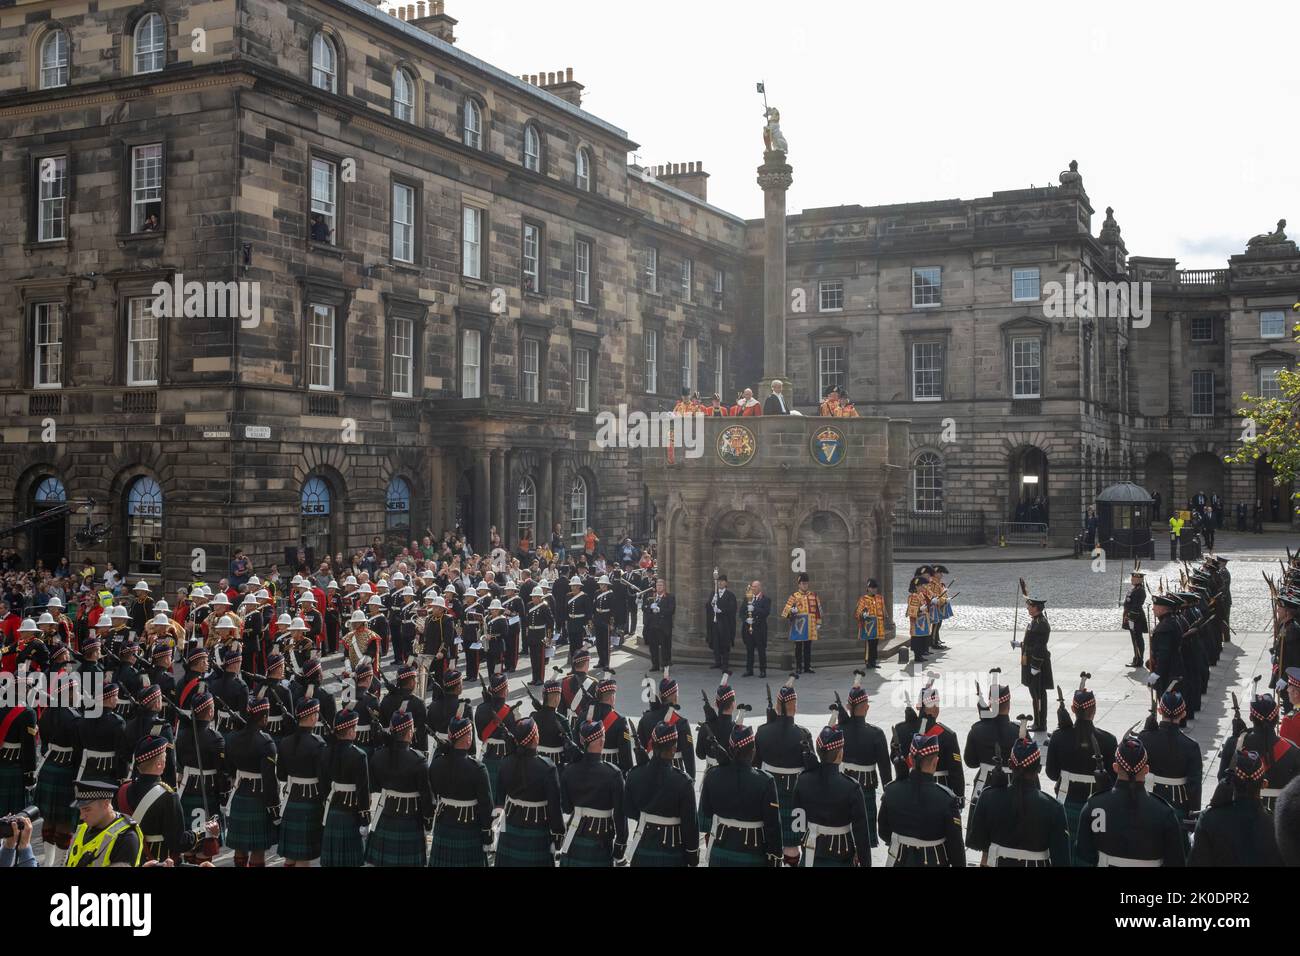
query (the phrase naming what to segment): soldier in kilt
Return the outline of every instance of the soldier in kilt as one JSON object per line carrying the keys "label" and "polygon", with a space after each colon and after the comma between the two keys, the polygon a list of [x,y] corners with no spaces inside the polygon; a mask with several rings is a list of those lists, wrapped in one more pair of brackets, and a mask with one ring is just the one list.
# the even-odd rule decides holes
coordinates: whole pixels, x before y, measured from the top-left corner
{"label": "soldier in kilt", "polygon": [[[188,715],[182,710],[176,746],[181,802],[187,821],[203,823],[214,817],[222,824],[224,833],[225,818],[220,809],[229,787],[226,765],[224,740],[211,724],[215,713],[215,699],[200,685],[186,698],[192,709]],[[190,862],[209,860],[204,849],[189,857]]]}
{"label": "soldier in kilt", "polygon": [[624,783],[622,775],[614,765],[601,761],[605,738],[603,722],[592,720],[583,723],[580,730],[583,753],[580,759],[565,768],[560,779],[562,809],[571,815],[560,850],[560,865],[564,867],[613,867],[615,859],[624,855],[627,839],[627,819],[624,810]]}
{"label": "soldier in kilt", "polygon": [[306,866],[321,855],[324,808],[323,804],[325,765],[327,745],[316,733],[315,729],[320,717],[320,702],[314,697],[305,697],[296,704],[297,730],[277,744],[278,757],[276,761],[277,777],[286,788],[279,835],[279,851],[284,860],[285,867]]}
{"label": "soldier in kilt", "polygon": [[493,810],[491,791],[486,769],[472,754],[474,738],[472,721],[464,716],[452,716],[447,729],[448,746],[441,748],[430,765],[428,773],[431,794],[436,802],[436,807],[429,866],[438,868],[485,867],[492,842]]}
{"label": "soldier in kilt", "polygon": [[[42,838],[45,849],[44,867],[56,866],[60,852],[66,853],[79,822],[79,815],[74,804],[74,782],[79,761],[78,713],[72,708],[65,706],[48,706],[39,718],[39,734],[43,755],[33,800],[42,812]],[[59,703],[60,685],[67,683],[71,691],[70,675],[63,673],[55,678],[53,703]]]}
{"label": "soldier in kilt", "polygon": [[263,697],[249,699],[245,725],[230,735],[226,747],[226,769],[233,782],[233,789],[225,813],[228,829],[225,842],[234,852],[234,866],[254,868],[265,866],[265,852],[277,843],[280,809],[276,770],[276,743],[265,730],[270,708],[269,700]]}
{"label": "soldier in kilt", "polygon": [[27,791],[36,785],[36,748],[37,718],[34,710],[20,704],[12,707],[0,706],[0,791],[0,816],[16,813],[29,806]]}
{"label": "soldier in kilt", "polygon": [[870,708],[869,696],[861,684],[865,672],[855,671],[854,683],[848,693],[848,710],[839,705],[838,694],[836,706],[845,740],[841,772],[859,784],[863,790],[866,807],[868,834],[868,848],[875,848],[878,844],[877,817],[877,792],[893,780],[892,766],[888,742],[882,729],[866,722],[866,717]]}
{"label": "soldier in kilt", "polygon": [[783,844],[776,784],[772,776],[753,767],[756,737],[752,727],[744,724],[742,720],[731,727],[727,743],[729,754],[726,762],[717,764],[706,772],[700,795],[697,824],[699,831],[705,835],[709,867],[758,867],[779,866],[782,858]]}
{"label": "soldier in kilt", "polygon": [[757,731],[755,764],[776,777],[785,856],[796,857],[804,835],[795,831],[792,825],[795,787],[802,772],[817,766],[809,731],[794,722],[798,707],[793,674],[779,690],[775,708],[769,708],[767,722]]}
{"label": "soldier in kilt", "polygon": [[427,862],[425,834],[432,827],[434,810],[424,753],[411,747],[416,721],[404,700],[390,720],[387,744],[376,752],[371,762],[374,784],[380,791],[379,807],[369,833],[366,848],[366,863],[379,867],[425,866]]}
{"label": "soldier in kilt", "polygon": [[[1094,693],[1083,686],[1074,693],[1071,705],[1074,715],[1073,724],[1063,704],[1058,708],[1059,728],[1048,739],[1046,770],[1048,777],[1057,783],[1056,795],[1065,812],[1071,850],[1075,848],[1081,813],[1088,800],[1098,793],[1110,788],[1113,778],[1108,773],[1111,755],[1115,753],[1117,742],[1114,736],[1095,726],[1096,701]],[[1081,865],[1075,859],[1071,865]]]}
{"label": "soldier in kilt", "polygon": [[637,819],[637,828],[628,848],[627,855],[629,865],[651,867],[682,867],[698,865],[699,833],[697,829],[697,810],[693,781],[673,766],[678,740],[677,727],[661,721],[651,734],[652,757],[650,761],[633,769],[628,776],[625,791],[627,815]]}
{"label": "soldier in kilt", "polygon": [[487,772],[495,807],[502,807],[504,800],[504,792],[499,781],[500,768],[507,752],[515,724],[515,716],[506,700],[509,684],[508,678],[502,671],[492,675],[482,702],[475,708],[474,721],[479,739],[484,748],[483,764]]}
{"label": "soldier in kilt", "polygon": [[863,787],[841,772],[845,737],[837,722],[837,715],[833,713],[830,724],[822,729],[815,743],[820,763],[817,768],[802,774],[796,787],[795,802],[806,825],[802,865],[808,867],[836,867],[871,866],[870,841]]}
{"label": "soldier in kilt", "polygon": [[357,711],[345,708],[336,714],[333,738],[328,746],[323,781],[328,781],[328,797],[326,801],[320,858],[322,867],[359,867],[364,864],[365,850],[361,829],[370,822],[370,795],[366,754],[357,743],[359,716]]}
{"label": "soldier in kilt", "polygon": [[504,829],[499,838],[495,865],[499,867],[553,867],[553,848],[560,846],[564,833],[558,774],[553,763],[537,754],[539,730],[532,718],[523,718],[516,722],[514,730],[516,751],[502,763],[499,780],[504,797]]}

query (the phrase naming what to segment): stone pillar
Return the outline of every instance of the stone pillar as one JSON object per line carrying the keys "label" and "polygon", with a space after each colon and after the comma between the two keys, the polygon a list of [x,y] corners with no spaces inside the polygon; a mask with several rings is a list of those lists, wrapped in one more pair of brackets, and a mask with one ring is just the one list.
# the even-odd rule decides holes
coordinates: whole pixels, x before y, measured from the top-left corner
{"label": "stone pillar", "polygon": [[481,451],[476,458],[474,465],[475,482],[474,495],[474,526],[471,530],[471,546],[480,553],[487,553],[490,538],[489,529],[492,524],[492,505],[489,490],[492,486],[493,472],[491,452]]}
{"label": "stone pillar", "polygon": [[1183,396],[1191,390],[1186,377],[1182,325],[1183,312],[1169,312],[1168,317],[1170,366],[1168,407],[1170,417],[1186,414],[1188,410],[1184,407]]}
{"label": "stone pillar", "polygon": [[513,551],[517,541],[514,537],[515,531],[510,525],[506,517],[505,490],[507,480],[504,451],[494,449],[491,453],[490,516],[490,523],[496,526],[508,550]]}
{"label": "stone pillar", "polygon": [[[764,263],[763,326],[764,334],[763,377],[765,381],[787,377],[785,325],[786,301],[786,193],[792,182],[792,167],[786,163],[786,154],[782,151],[767,150],[764,154],[764,164],[758,168],[758,182],[764,193],[764,236],[763,245]],[[793,401],[793,392],[788,392],[787,401]]]}
{"label": "stone pillar", "polygon": [[[450,524],[447,518],[449,512],[445,487],[446,465],[441,449],[432,449],[427,460],[428,480],[428,512],[423,516],[430,530],[437,534]],[[420,537],[423,529],[412,526],[412,533]]]}
{"label": "stone pillar", "polygon": [[[568,478],[565,471],[562,453],[556,452],[549,457],[552,501],[552,523],[559,521],[562,526],[562,533],[566,548],[570,548],[572,544],[569,538],[568,517],[568,496],[572,488],[567,485]],[[588,504],[589,510],[592,503],[589,498]]]}
{"label": "stone pillar", "polygon": [[538,539],[539,545],[544,542],[549,543],[552,525],[556,519],[552,517],[554,496],[553,491],[553,470],[551,457],[543,453],[540,458],[537,495],[538,531]]}

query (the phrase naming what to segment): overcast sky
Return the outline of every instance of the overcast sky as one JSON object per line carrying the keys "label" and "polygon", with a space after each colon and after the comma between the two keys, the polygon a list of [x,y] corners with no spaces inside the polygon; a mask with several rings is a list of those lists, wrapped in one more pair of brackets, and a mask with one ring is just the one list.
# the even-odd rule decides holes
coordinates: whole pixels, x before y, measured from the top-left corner
{"label": "overcast sky", "polygon": [[627,130],[645,164],[702,161],[709,174],[709,201],[747,218],[762,215],[754,168],[761,162],[762,106],[754,82],[765,79],[770,103],[780,109],[794,173],[788,209],[978,197],[1000,190],[1055,183],[1070,159],[1078,159],[1098,231],[1107,205],[1114,206],[1130,255],[1175,257],[1183,268],[1218,268],[1253,235],[1270,231],[1281,216],[1290,219],[1289,236],[1300,238],[1300,2],[1171,3],[1136,0],[1077,3],[851,3],[846,0],[657,0],[641,4],[618,0],[446,0],[461,48],[517,75],[573,67],[590,111]]}

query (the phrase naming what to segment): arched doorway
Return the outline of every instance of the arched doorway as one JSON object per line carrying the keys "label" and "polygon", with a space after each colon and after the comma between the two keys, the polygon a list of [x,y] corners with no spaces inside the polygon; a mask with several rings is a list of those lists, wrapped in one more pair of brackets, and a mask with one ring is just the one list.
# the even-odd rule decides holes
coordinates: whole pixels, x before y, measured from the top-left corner
{"label": "arched doorway", "polygon": [[[1223,495],[1223,465],[1221,459],[1213,452],[1199,452],[1189,459],[1187,467],[1187,496],[1189,501],[1199,493],[1203,493],[1208,500],[1214,494]],[[1186,503],[1179,502],[1180,507],[1186,507]]]}
{"label": "arched doorway", "polygon": [[321,561],[332,557],[332,532],[333,493],[329,485],[321,476],[312,475],[304,483],[301,495],[301,539],[309,568],[313,573]]}
{"label": "arched doorway", "polygon": [[[68,555],[68,519],[66,514],[58,518],[52,518],[35,526],[30,534],[30,563],[33,568],[38,561],[48,570],[56,569],[61,558]],[[66,490],[61,480],[54,476],[47,476],[36,483],[33,489],[29,509],[31,517],[37,517],[67,502]]]}
{"label": "arched doorway", "polygon": [[[1262,503],[1264,520],[1274,522],[1293,523],[1295,510],[1292,498],[1293,483],[1289,481],[1281,484],[1276,482],[1273,468],[1264,457],[1256,460],[1255,479],[1255,499]],[[1250,502],[1251,508],[1255,502]]]}
{"label": "arched doorway", "polygon": [[412,532],[411,503],[411,491],[409,483],[401,476],[393,476],[387,486],[385,501],[386,522],[385,531],[385,546],[390,556],[400,553],[402,548],[410,544]]}
{"label": "arched doorway", "polygon": [[160,575],[162,571],[164,501],[161,489],[154,478],[146,475],[136,478],[130,485],[127,492],[125,537],[126,549],[125,571],[130,579],[145,575]]}
{"label": "arched doorway", "polygon": [[1163,518],[1174,504],[1173,477],[1173,464],[1171,458],[1165,452],[1153,452],[1146,457],[1142,486],[1154,497],[1158,494],[1159,498],[1154,510],[1154,518],[1158,519]]}
{"label": "arched doorway", "polygon": [[1043,451],[1035,446],[1025,446],[1011,453],[1009,460],[1009,516],[1013,521],[1050,524],[1049,481],[1048,458]]}

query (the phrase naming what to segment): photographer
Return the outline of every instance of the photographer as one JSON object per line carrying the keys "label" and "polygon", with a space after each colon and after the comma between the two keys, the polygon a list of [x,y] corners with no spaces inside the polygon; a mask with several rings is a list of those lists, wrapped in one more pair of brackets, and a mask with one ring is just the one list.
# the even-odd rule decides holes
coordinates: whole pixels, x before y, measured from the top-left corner
{"label": "photographer", "polygon": [[26,811],[9,817],[0,818],[0,834],[4,835],[0,847],[0,870],[11,868],[36,868],[38,864],[30,845],[33,832],[32,820]]}

